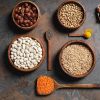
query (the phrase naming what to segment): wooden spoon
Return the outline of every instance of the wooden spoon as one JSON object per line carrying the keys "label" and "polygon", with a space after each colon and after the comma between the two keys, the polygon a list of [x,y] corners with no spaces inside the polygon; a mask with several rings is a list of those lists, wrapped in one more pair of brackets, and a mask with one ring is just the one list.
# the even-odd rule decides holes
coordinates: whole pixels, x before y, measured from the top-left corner
{"label": "wooden spoon", "polygon": [[60,84],[54,80],[55,89],[66,88],[76,88],[83,89],[87,89],[100,88],[100,84]]}
{"label": "wooden spoon", "polygon": [[54,35],[50,32],[46,32],[45,35],[46,35],[47,43],[48,43],[47,46],[47,50],[48,54],[47,52],[48,61],[47,70],[50,71],[52,70],[52,66],[51,63],[52,65],[51,56],[51,44],[52,46],[50,39],[51,41],[51,39],[53,36]]}
{"label": "wooden spoon", "polygon": [[100,84],[60,84],[57,82],[52,78],[48,76],[47,76],[43,75],[45,76],[40,76],[37,80],[37,93],[40,95],[48,95],[54,92],[55,90],[63,88],[74,89],[72,88],[76,89],[74,88],[85,89],[93,89],[98,88],[96,89],[100,88]]}
{"label": "wooden spoon", "polygon": [[86,29],[84,33],[82,34],[72,33],[74,34],[69,34],[70,37],[83,37],[88,39],[89,38],[92,36],[92,32],[94,32],[90,29]]}

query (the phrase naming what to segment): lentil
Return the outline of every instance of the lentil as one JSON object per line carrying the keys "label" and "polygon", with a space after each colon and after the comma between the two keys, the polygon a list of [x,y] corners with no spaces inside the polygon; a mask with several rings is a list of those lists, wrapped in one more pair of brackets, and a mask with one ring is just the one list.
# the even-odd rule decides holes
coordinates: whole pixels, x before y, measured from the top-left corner
{"label": "lentil", "polygon": [[37,80],[37,93],[40,95],[47,95],[53,92],[54,88],[54,80],[51,78],[47,76],[40,76]]}

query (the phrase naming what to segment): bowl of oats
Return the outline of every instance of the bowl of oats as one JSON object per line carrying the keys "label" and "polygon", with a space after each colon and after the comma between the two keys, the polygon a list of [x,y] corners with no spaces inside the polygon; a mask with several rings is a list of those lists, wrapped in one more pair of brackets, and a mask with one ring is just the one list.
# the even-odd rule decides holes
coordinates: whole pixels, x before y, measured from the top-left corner
{"label": "bowl of oats", "polygon": [[85,11],[82,5],[79,3],[75,1],[65,1],[67,2],[63,2],[58,8],[57,15],[59,23],[64,27],[68,29],[76,29],[80,27],[84,22],[86,17]]}
{"label": "bowl of oats", "polygon": [[8,48],[8,57],[9,61],[13,67],[19,70],[19,71],[28,72],[32,71],[36,69],[41,65],[44,60],[45,55],[45,51],[43,45],[41,41],[33,37],[29,36],[23,36],[19,37],[19,35],[17,38],[13,39],[13,40],[10,44]]}
{"label": "bowl of oats", "polygon": [[86,76],[94,69],[95,63],[95,54],[89,45],[83,41],[79,40],[73,40],[68,42],[67,42],[62,48],[60,52],[59,59],[60,64],[63,71],[68,75],[75,78],[81,78]]}

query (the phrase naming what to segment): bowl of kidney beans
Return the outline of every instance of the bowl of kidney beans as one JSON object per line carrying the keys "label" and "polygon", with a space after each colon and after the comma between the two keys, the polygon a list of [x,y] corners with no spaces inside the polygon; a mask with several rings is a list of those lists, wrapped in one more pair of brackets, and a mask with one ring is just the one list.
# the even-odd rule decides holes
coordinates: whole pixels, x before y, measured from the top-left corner
{"label": "bowl of kidney beans", "polygon": [[13,22],[20,28],[24,30],[29,30],[34,28],[38,23],[38,22],[40,15],[40,11],[38,7],[34,2],[30,1],[23,1],[19,3],[18,3],[14,8],[12,12],[12,14]]}

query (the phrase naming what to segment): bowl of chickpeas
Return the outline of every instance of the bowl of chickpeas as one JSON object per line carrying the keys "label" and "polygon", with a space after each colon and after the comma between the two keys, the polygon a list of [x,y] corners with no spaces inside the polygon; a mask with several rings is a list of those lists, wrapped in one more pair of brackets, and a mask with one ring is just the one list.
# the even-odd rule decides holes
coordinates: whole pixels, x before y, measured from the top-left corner
{"label": "bowl of chickpeas", "polygon": [[85,16],[85,11],[82,5],[79,3],[75,1],[65,1],[67,2],[63,2],[58,8],[57,15],[59,23],[64,27],[68,29],[77,29],[78,28],[84,23],[86,15]]}
{"label": "bowl of chickpeas", "polygon": [[39,8],[34,2],[30,1],[22,1],[18,3],[14,8],[12,12],[12,17],[13,21],[15,24],[15,25],[24,30],[29,30],[34,28],[38,23],[40,16],[40,12]]}

